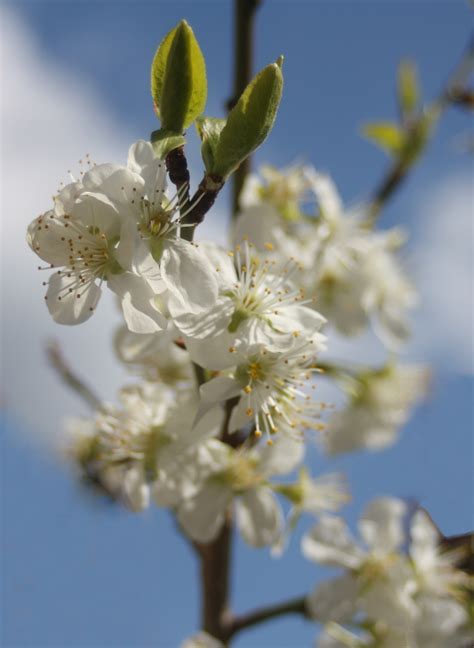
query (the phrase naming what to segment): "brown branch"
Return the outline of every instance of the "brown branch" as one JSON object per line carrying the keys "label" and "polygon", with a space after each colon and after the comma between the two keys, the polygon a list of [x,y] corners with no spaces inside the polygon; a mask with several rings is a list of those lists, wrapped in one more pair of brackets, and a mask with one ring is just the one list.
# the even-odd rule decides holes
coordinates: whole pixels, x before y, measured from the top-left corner
{"label": "brown branch", "polygon": [[87,384],[80,378],[76,374],[68,364],[63,355],[60,347],[57,342],[53,341],[47,344],[46,351],[47,357],[51,365],[55,370],[61,379],[68,387],[82,398],[92,410],[98,410],[101,406],[101,401]]}
{"label": "brown branch", "polygon": [[309,619],[309,614],[306,605],[306,597],[302,596],[281,603],[260,608],[238,616],[234,616],[229,622],[227,631],[228,633],[227,637],[230,638],[242,630],[247,629],[264,622],[284,615],[293,614],[298,614]]}
{"label": "brown branch", "polygon": [[[201,573],[202,603],[202,628],[216,638],[227,643],[231,636],[232,618],[229,609],[232,530],[232,515],[229,509],[226,520],[217,538],[209,544],[194,544],[200,557]],[[234,57],[234,97],[229,103],[229,109],[234,105],[249,82],[252,71],[253,47],[253,27],[255,11],[261,0],[234,0],[235,30]],[[222,178],[205,175],[195,194],[190,201],[191,208],[183,219],[186,224],[198,225],[213,204],[224,183]],[[250,167],[248,158],[234,174],[233,185],[233,215],[237,213],[239,195],[246,175]],[[241,442],[239,435],[230,435],[228,431],[229,420],[235,401],[229,401],[226,406],[221,438],[226,443],[233,447],[238,446]],[[182,235],[192,241],[194,226],[182,229]]]}
{"label": "brown branch", "polygon": [[195,227],[203,221],[206,214],[213,205],[218,194],[224,185],[224,179],[219,176],[211,174],[206,174],[200,184],[197,190],[189,202],[189,208],[187,213],[182,220],[183,224],[189,226],[182,229],[181,237],[192,242]]}
{"label": "brown branch", "polygon": [[217,537],[208,544],[194,543],[200,558],[202,598],[201,599],[201,619],[202,629],[221,641],[227,641],[230,614],[229,609],[230,575],[229,567],[231,558],[232,524],[230,514],[229,514]]}
{"label": "brown branch", "polygon": [[[261,0],[234,0],[234,74],[233,95],[227,102],[227,109],[231,110],[252,78],[254,51],[254,28],[256,11],[261,4]],[[233,174],[232,197],[232,214],[235,219],[239,206],[239,197],[246,177],[250,170],[252,160],[248,156]]]}
{"label": "brown branch", "polygon": [[190,176],[184,151],[184,146],[181,146],[170,151],[166,156],[165,161],[168,174],[171,181],[176,187],[179,193],[182,193],[181,201],[182,211],[184,211],[189,201],[190,188]]}

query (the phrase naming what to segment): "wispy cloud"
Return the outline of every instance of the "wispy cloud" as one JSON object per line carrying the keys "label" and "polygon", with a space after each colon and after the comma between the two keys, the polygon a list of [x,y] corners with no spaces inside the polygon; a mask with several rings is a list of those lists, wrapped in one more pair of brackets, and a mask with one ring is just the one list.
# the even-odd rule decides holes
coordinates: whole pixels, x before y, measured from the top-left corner
{"label": "wispy cloud", "polygon": [[467,374],[473,372],[473,238],[474,192],[471,174],[457,174],[449,176],[425,190],[421,195],[416,211],[417,217],[414,232],[414,279],[420,292],[421,302],[416,321],[414,339],[409,351],[429,360],[441,369]]}
{"label": "wispy cloud", "polygon": [[26,227],[32,219],[51,205],[51,197],[61,181],[67,181],[67,169],[79,173],[79,159],[89,152],[95,161],[124,161],[130,140],[122,125],[111,122],[106,107],[86,80],[70,75],[66,69],[47,59],[35,41],[35,37],[13,11],[1,8],[2,74],[2,156],[1,185],[2,213],[2,313],[3,317],[2,402],[24,424],[39,432],[57,433],[60,419],[68,413],[80,411],[80,403],[62,387],[46,364],[44,349],[46,341],[52,337],[59,340],[72,362],[97,388],[106,397],[111,398],[119,382],[124,378],[112,354],[110,332],[118,317],[112,297],[103,299],[97,312],[87,325],[75,328],[55,326],[43,303],[42,273],[37,270],[38,261],[27,247],[25,239]]}

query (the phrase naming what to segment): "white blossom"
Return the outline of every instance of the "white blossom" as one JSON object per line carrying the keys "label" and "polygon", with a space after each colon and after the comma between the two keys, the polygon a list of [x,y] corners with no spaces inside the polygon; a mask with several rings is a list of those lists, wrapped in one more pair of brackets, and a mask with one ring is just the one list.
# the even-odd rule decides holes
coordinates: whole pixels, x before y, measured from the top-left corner
{"label": "white blossom", "polygon": [[195,362],[211,369],[222,369],[234,364],[232,350],[238,342],[247,345],[261,343],[272,349],[284,349],[291,345],[295,336],[313,340],[321,346],[324,340],[320,330],[325,320],[314,310],[309,308],[302,292],[293,285],[291,278],[298,265],[292,260],[278,264],[274,261],[260,259],[245,241],[242,246],[237,246],[235,253],[228,254],[216,247],[209,245],[201,246],[214,267],[219,284],[219,298],[205,315],[197,315],[177,309],[170,301],[170,307],[175,325],[184,334],[187,346]]}
{"label": "white blossom", "polygon": [[323,438],[324,447],[329,454],[333,455],[365,448],[371,450],[379,450],[393,444],[397,437],[398,431],[408,420],[412,410],[417,403],[426,394],[429,382],[429,373],[426,367],[414,365],[400,365],[391,363],[379,370],[368,371],[354,377],[348,382],[349,401],[345,408],[332,414],[329,420]]}
{"label": "white blossom", "polygon": [[[406,507],[402,501],[391,498],[381,498],[371,503],[359,523],[359,531],[364,544],[355,541],[343,521],[335,517],[324,517],[303,540],[302,550],[307,557],[319,563],[344,568],[342,575],[321,583],[307,599],[307,606],[314,618],[324,623],[330,623],[328,636],[339,637],[337,624],[363,623],[369,634],[360,645],[394,647],[403,645],[413,648],[452,646],[461,648],[469,635],[466,624],[468,617],[463,600],[462,588],[467,582],[465,576],[455,568],[453,556],[443,556],[435,543],[435,529],[423,512],[416,513],[411,522],[411,541],[406,554]],[[321,645],[332,645],[326,638]],[[341,628],[341,638],[345,631]]]}
{"label": "white blossom", "polygon": [[235,368],[226,375],[219,375],[201,386],[201,392],[204,412],[215,403],[238,397],[238,401],[233,409],[229,423],[229,432],[232,433],[250,424],[254,425],[254,432],[257,437],[264,435],[271,441],[271,436],[279,432],[301,439],[305,429],[321,430],[323,426],[319,420],[325,404],[315,402],[305,389],[315,387],[308,382],[317,370],[315,354],[319,349],[312,339],[308,342],[295,340],[292,347],[284,351],[272,351],[260,343],[241,350],[233,349]]}
{"label": "white blossom", "polygon": [[199,491],[192,497],[183,501],[178,508],[178,519],[185,532],[193,539],[199,542],[208,542],[217,536],[224,522],[230,505],[235,500],[237,525],[245,541],[252,546],[259,547],[272,544],[277,541],[282,529],[283,517],[280,505],[272,491],[269,479],[273,476],[290,472],[302,460],[304,449],[302,445],[288,438],[281,437],[270,447],[265,447],[233,449],[229,446],[215,440],[212,470]]}
{"label": "white blossom", "polygon": [[219,409],[210,410],[201,420],[197,426],[193,426],[198,404],[190,391],[177,392],[160,384],[142,383],[135,386],[122,389],[120,393],[121,407],[105,404],[92,421],[70,421],[70,453],[75,457],[87,476],[103,486],[107,492],[133,510],[139,510],[148,506],[152,492],[157,502],[166,506],[175,505],[181,498],[191,495],[199,486],[196,475],[200,472],[196,464],[202,453],[206,453],[206,444],[220,429],[222,414]]}

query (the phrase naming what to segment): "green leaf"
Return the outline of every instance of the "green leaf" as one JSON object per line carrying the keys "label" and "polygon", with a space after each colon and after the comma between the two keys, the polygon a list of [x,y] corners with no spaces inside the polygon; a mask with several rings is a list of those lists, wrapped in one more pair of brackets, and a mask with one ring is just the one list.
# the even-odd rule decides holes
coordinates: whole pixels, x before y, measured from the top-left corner
{"label": "green leaf", "polygon": [[186,21],[181,21],[178,26],[167,35],[160,45],[154,59],[152,66],[152,93],[155,105],[161,120],[163,129],[181,133],[204,111],[207,95],[207,84],[205,62],[198,43],[191,28]]}
{"label": "green leaf", "polygon": [[175,35],[178,27],[174,27],[164,38],[161,42],[156,52],[152,63],[151,72],[151,92],[157,114],[160,118],[160,107],[162,94],[163,82],[165,74],[167,58]]}
{"label": "green leaf", "polygon": [[210,117],[204,117],[196,119],[196,128],[199,136],[202,142],[201,151],[203,161],[207,172],[212,172],[214,166],[216,149],[219,141],[220,135],[226,123],[225,119],[214,118]]}
{"label": "green leaf", "polygon": [[407,60],[400,63],[398,71],[398,98],[401,114],[405,117],[412,115],[416,110],[418,106],[420,98],[420,94],[417,76],[416,69],[413,63]]}
{"label": "green leaf", "polygon": [[151,135],[151,144],[157,156],[164,159],[169,152],[174,149],[184,145],[186,140],[180,132],[177,133],[169,130],[161,129],[154,131]]}
{"label": "green leaf", "polygon": [[405,134],[395,123],[389,122],[379,122],[375,123],[370,123],[363,127],[362,132],[364,136],[385,151],[392,155],[398,155],[405,143]]}
{"label": "green leaf", "polygon": [[281,98],[283,86],[283,76],[281,70],[282,57],[277,62],[269,65],[259,72],[247,87],[230,113],[226,123],[221,132],[214,154],[214,164],[212,172],[224,178],[229,175],[265,140],[273,126]]}

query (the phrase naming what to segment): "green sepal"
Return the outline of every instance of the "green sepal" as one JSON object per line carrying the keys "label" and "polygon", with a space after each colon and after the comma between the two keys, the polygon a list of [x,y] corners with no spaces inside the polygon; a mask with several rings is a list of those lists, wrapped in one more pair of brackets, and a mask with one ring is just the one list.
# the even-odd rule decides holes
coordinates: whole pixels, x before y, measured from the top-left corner
{"label": "green sepal", "polygon": [[281,69],[282,56],[277,62],[269,65],[259,72],[247,87],[234,107],[230,112],[226,123],[221,132],[214,154],[214,165],[212,171],[216,175],[226,178],[265,140],[273,126],[281,98],[283,86],[283,77]]}
{"label": "green sepal", "polygon": [[205,62],[202,52],[191,28],[187,22],[183,20],[165,36],[156,53],[152,65],[151,80],[152,94],[155,106],[162,123],[162,128],[176,132],[181,132],[190,126],[193,122],[204,110],[207,97],[207,83]]}
{"label": "green sepal", "polygon": [[420,97],[420,92],[415,65],[410,61],[406,60],[400,63],[398,70],[398,76],[397,93],[400,112],[404,118],[410,117],[418,108]]}
{"label": "green sepal", "polygon": [[158,129],[160,130],[153,131],[151,135],[151,143],[155,153],[159,158],[164,159],[170,151],[184,145],[186,141],[184,136],[181,133],[163,129]]}
{"label": "green sepal", "polygon": [[201,117],[196,120],[195,126],[202,143],[201,150],[202,159],[205,165],[206,171],[212,173],[214,168],[215,156],[217,147],[221,133],[226,123],[226,119],[207,117]]}
{"label": "green sepal", "polygon": [[405,135],[404,133],[397,124],[390,122],[376,122],[365,125],[362,129],[363,135],[377,146],[392,156],[398,156],[405,145]]}

